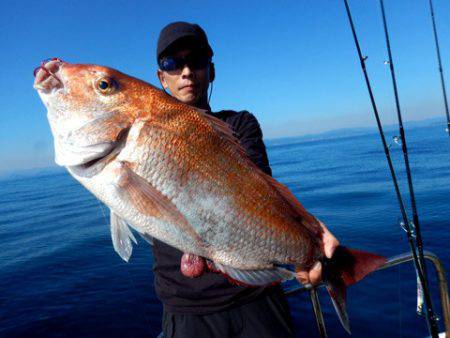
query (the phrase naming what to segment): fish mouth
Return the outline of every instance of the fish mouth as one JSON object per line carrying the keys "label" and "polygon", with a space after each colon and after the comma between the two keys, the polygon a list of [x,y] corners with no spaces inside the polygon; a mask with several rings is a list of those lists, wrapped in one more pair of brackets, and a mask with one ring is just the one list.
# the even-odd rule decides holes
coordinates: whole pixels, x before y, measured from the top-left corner
{"label": "fish mouth", "polygon": [[64,88],[64,85],[60,76],[60,70],[64,62],[58,58],[53,58],[46,60],[42,61],[40,66],[35,69],[34,72],[35,79],[33,87],[39,91],[47,94]]}

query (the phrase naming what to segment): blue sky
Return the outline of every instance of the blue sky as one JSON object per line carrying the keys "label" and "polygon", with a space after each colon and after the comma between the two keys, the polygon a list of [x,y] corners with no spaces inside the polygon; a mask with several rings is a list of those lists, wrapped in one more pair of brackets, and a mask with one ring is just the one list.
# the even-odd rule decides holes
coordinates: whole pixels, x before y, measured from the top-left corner
{"label": "blue sky", "polygon": [[[211,101],[213,110],[230,109],[251,111],[258,117],[266,138],[299,135],[349,127],[375,125],[370,104],[342,0],[305,1],[129,1],[4,1],[0,2],[0,59],[2,66],[0,81],[1,103],[0,170],[53,165],[53,145],[44,107],[32,87],[34,69],[42,59],[58,57],[69,62],[102,64],[115,68],[156,85],[155,45],[160,29],[169,22],[181,20],[199,23],[206,31],[214,51],[217,76]],[[406,120],[415,120],[444,115],[428,2],[424,0],[385,0],[401,102]],[[369,56],[367,65],[383,121],[390,124],[394,121],[395,113],[389,70],[383,63],[387,58],[378,0],[355,0],[350,3],[363,52]],[[434,0],[445,77],[450,81],[450,1]]]}

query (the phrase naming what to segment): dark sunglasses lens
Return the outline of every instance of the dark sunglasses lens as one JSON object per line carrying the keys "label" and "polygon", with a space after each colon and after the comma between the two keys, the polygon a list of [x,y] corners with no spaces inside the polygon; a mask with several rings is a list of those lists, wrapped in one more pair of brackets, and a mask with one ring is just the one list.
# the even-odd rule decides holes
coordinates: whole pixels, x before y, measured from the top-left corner
{"label": "dark sunglasses lens", "polygon": [[193,68],[199,70],[197,69],[202,69],[206,67],[210,61],[210,58],[206,56],[202,55],[193,55],[189,63],[192,67]]}
{"label": "dark sunglasses lens", "polygon": [[163,58],[160,62],[160,69],[164,71],[172,71],[179,70],[187,65],[193,69],[202,69],[206,67],[210,61],[210,59],[208,56],[192,54],[183,58],[171,57],[167,57]]}
{"label": "dark sunglasses lens", "polygon": [[160,66],[161,70],[166,71],[172,71],[177,69],[180,68],[180,67],[176,59],[171,57],[165,57],[167,58],[163,58],[160,62]]}

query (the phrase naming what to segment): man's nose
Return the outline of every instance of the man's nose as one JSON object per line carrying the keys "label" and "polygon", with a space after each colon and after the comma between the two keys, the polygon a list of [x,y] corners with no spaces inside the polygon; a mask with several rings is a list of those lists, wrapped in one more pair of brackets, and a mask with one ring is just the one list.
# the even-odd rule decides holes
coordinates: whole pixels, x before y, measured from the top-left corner
{"label": "man's nose", "polygon": [[193,74],[191,67],[187,64],[185,64],[182,69],[182,74],[181,72],[182,77],[191,77]]}

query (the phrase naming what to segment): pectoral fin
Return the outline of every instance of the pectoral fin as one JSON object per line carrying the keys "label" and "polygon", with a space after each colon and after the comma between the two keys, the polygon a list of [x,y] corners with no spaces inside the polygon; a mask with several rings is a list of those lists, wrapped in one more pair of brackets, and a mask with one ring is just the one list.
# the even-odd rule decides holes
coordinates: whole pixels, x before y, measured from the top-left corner
{"label": "pectoral fin", "polygon": [[156,218],[162,221],[178,226],[185,234],[190,236],[196,243],[203,246],[204,242],[192,226],[181,213],[171,200],[164,195],[147,181],[135,173],[131,168],[131,164],[123,161],[118,167],[116,185],[120,194],[130,202],[138,211],[144,215]]}
{"label": "pectoral fin", "polygon": [[128,262],[131,256],[132,252],[132,245],[131,240],[136,244],[138,244],[133,234],[129,228],[126,222],[112,211],[110,213],[111,231],[111,235],[114,249],[119,255],[122,259]]}

